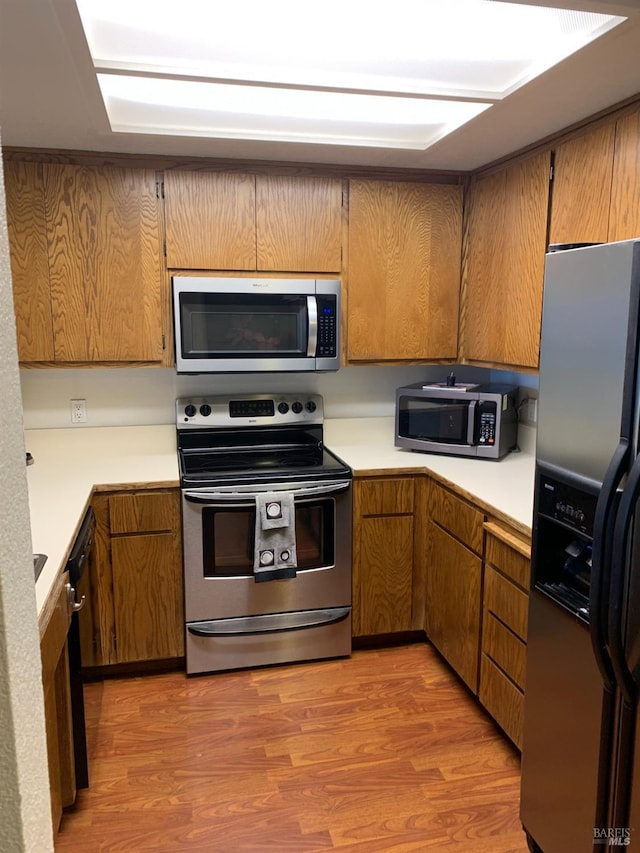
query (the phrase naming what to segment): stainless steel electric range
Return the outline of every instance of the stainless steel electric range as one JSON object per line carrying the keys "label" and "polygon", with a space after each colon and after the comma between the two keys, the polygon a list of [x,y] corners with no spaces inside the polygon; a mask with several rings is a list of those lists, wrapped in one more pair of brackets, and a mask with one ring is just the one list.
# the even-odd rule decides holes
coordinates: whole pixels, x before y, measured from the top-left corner
{"label": "stainless steel electric range", "polygon": [[303,393],[218,396],[178,399],[175,406],[182,498],[187,674],[192,674],[297,661],[348,656],[351,651],[351,582],[352,470],[323,445],[323,397]]}

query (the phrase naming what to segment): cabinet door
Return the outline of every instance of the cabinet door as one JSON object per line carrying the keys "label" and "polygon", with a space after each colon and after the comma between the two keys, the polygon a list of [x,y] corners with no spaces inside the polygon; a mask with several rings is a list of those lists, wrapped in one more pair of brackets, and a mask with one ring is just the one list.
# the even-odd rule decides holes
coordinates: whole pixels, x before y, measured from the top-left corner
{"label": "cabinet door", "polygon": [[545,152],[487,176],[477,178],[471,185],[468,195],[464,275],[461,317],[461,356],[464,360],[515,367],[537,368],[539,359],[539,346],[549,194],[550,152]]}
{"label": "cabinet door", "polygon": [[458,186],[352,180],[350,184],[349,205],[348,320],[348,360],[355,361],[416,360],[455,358],[457,349],[462,217],[462,188]]}
{"label": "cabinet door", "polygon": [[276,176],[256,176],[256,191],[257,269],[263,271],[340,272],[342,264],[342,181],[327,178]]}
{"label": "cabinet door", "polygon": [[414,481],[410,478],[357,480],[354,484],[353,622],[354,636],[362,636],[407,631],[412,629],[412,598],[414,546]]}
{"label": "cabinet door", "polygon": [[115,619],[118,663],[180,657],[183,653],[184,619],[182,609],[182,589],[181,566],[177,545],[179,540],[174,532],[115,537],[112,541],[112,561]]}
{"label": "cabinet door", "polygon": [[359,550],[357,612],[354,616],[354,634],[362,636],[411,630],[413,547],[413,516],[398,516],[380,517],[374,516],[361,519],[359,533]]}
{"label": "cabinet door", "polygon": [[98,667],[116,663],[115,632],[110,532],[109,525],[109,495],[100,494],[93,497],[92,502],[96,523],[94,542],[88,565],[79,585],[78,593],[86,596],[86,604],[79,612],[79,620],[82,667]]}
{"label": "cabinet door", "polygon": [[640,237],[640,112],[635,112],[619,120],[616,125],[615,153],[614,160],[609,237],[610,242]]}
{"label": "cabinet door", "polygon": [[454,538],[430,521],[427,526],[426,592],[425,627],[428,638],[465,682],[473,692],[477,693],[480,638],[482,569],[482,560]]}
{"label": "cabinet door", "polygon": [[54,361],[54,347],[49,280],[49,270],[42,170],[41,164],[7,161],[4,167],[8,232],[19,360],[23,362]]}
{"label": "cabinet door", "polygon": [[166,236],[166,262],[170,269],[239,270],[256,270],[255,191],[255,176],[236,173],[174,171],[164,174],[164,201]]}
{"label": "cabinet door", "polygon": [[155,173],[150,170],[43,164],[55,354],[56,362],[161,362],[163,355],[163,323],[160,225]]}
{"label": "cabinet door", "polygon": [[608,238],[610,201],[613,164],[615,123],[611,122],[587,133],[561,144],[556,148],[552,197],[549,243],[606,242]]}

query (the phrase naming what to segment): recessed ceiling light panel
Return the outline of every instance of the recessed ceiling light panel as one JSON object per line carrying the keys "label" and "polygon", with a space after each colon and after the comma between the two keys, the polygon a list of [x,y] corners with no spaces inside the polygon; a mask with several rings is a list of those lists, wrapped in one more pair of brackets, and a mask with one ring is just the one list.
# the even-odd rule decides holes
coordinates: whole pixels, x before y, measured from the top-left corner
{"label": "recessed ceiling light panel", "polygon": [[[76,0],[77,5],[113,127],[125,127],[122,113],[133,111],[132,96],[124,99],[115,81],[120,76],[130,88],[132,76],[157,80],[144,90],[153,100],[144,111],[148,132],[181,133],[180,128],[221,127],[220,114],[230,115],[223,103],[228,94],[239,104],[249,91],[264,85],[270,103],[285,88],[304,93],[311,111],[324,100],[312,91],[325,88],[342,94],[333,108],[341,111],[343,102],[350,117],[360,95],[397,95],[398,104],[388,97],[374,104],[388,114],[377,125],[420,126],[424,147],[470,119],[626,19],[616,16],[489,0],[393,0],[325,0],[311,21],[297,0],[236,0],[226,3],[203,0],[154,0],[152,6],[127,0]],[[180,114],[169,120],[170,87],[158,129],[151,129],[151,113],[160,114],[159,79],[190,81],[180,90],[204,97],[198,106]],[[462,101],[452,121],[421,117],[418,122],[393,119],[396,110],[404,110],[411,97],[432,105],[435,99]],[[304,116],[296,96],[291,94],[286,114],[291,121],[300,116],[299,136],[305,137],[312,119]],[[336,113],[326,143],[348,123]],[[387,137],[372,126],[371,139]],[[205,102],[213,117],[208,121],[203,117]],[[320,128],[318,116],[313,119],[314,133]],[[271,114],[283,117],[280,106]],[[353,122],[362,128],[363,117]]]}
{"label": "recessed ceiling light panel", "polygon": [[113,130],[118,132],[159,133],[187,136],[202,136],[414,149],[424,149],[489,107],[486,103],[395,97],[201,82],[107,75],[99,74],[98,78]]}

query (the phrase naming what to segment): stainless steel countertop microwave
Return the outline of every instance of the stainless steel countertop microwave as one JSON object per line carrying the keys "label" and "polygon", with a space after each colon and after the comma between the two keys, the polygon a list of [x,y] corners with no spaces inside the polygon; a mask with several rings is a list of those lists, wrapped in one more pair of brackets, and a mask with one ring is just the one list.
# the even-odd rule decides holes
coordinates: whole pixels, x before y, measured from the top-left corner
{"label": "stainless steel countertop microwave", "polygon": [[177,373],[215,373],[336,371],[340,365],[340,328],[341,282],[336,280],[305,278],[277,279],[255,276],[238,277],[206,276],[173,276],[172,283]]}
{"label": "stainless steel countertop microwave", "polygon": [[453,385],[449,386],[445,383],[428,384],[416,383],[396,390],[395,446],[416,451],[492,459],[500,459],[517,446],[517,386],[498,383]]}

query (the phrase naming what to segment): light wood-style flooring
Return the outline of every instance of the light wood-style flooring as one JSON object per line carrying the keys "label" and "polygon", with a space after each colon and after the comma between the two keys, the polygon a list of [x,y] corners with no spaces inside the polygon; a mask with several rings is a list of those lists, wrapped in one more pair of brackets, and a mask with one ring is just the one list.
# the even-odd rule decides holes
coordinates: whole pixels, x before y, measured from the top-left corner
{"label": "light wood-style flooring", "polygon": [[65,814],[56,845],[57,853],[184,851],[191,853],[266,851],[277,853],[312,853],[334,849],[350,853],[406,853],[410,851],[456,851],[460,853],[525,853],[527,847],[519,819],[519,755],[430,646],[419,644],[385,649],[356,651],[350,659],[187,678],[182,672],[97,682],[85,686],[90,762],[91,789],[80,792],[75,809]]}

